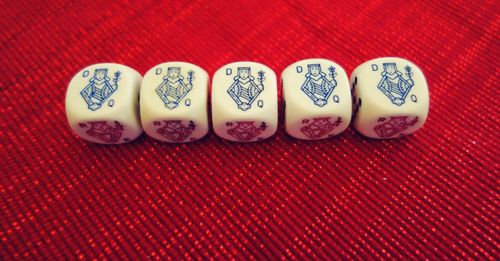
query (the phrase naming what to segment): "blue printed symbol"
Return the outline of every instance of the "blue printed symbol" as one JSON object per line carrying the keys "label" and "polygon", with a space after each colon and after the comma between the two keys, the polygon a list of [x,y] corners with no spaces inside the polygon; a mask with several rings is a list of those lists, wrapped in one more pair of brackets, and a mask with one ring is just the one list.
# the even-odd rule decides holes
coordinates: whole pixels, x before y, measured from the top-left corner
{"label": "blue printed symbol", "polygon": [[237,105],[239,109],[245,111],[251,108],[252,105],[255,100],[264,89],[263,81],[265,81],[264,72],[259,70],[257,81],[260,83],[256,84],[255,79],[251,74],[251,67],[237,67],[237,76],[234,77],[234,81],[227,91]]}
{"label": "blue printed symbol", "polygon": [[172,110],[178,107],[180,101],[193,89],[194,72],[189,70],[187,78],[187,84],[184,80],[184,78],[181,74],[181,67],[167,67],[167,75],[163,77],[163,81],[156,89],[157,93],[164,103],[166,108]]}
{"label": "blue printed symbol", "polygon": [[335,77],[337,74],[333,66],[328,67],[330,80],[321,70],[321,64],[308,64],[308,73],[305,74],[306,79],[302,85],[301,90],[313,101],[316,106],[322,107],[327,104],[329,98],[337,84]]}
{"label": "blue printed symbol", "polygon": [[104,103],[113,93],[117,91],[121,73],[119,71],[115,72],[114,77],[111,84],[108,74],[108,69],[96,69],[93,77],[89,81],[89,82],[80,93],[83,98],[87,104],[90,110],[95,111],[99,109]]}
{"label": "blue printed symbol", "polygon": [[[400,106],[405,103],[406,98],[411,89],[414,85],[413,79],[411,78],[413,74],[410,66],[405,66],[405,70],[406,80],[402,75],[402,73],[398,71],[396,63],[383,63],[384,70],[381,74],[382,78],[376,87],[379,89],[390,99],[393,104]],[[416,101],[416,95],[415,98]]]}

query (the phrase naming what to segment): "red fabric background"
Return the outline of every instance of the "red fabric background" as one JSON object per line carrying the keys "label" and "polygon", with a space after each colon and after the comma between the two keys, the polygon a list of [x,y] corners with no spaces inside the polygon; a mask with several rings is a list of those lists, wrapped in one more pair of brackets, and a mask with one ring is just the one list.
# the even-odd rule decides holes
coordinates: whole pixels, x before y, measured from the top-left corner
{"label": "red fabric background", "polygon": [[[339,2],[301,1],[122,1],[36,1],[18,0],[1,2],[0,15],[1,40],[0,135],[1,174],[0,179],[0,258],[174,258],[310,258],[333,259],[343,258],[444,259],[500,259],[498,116],[499,1],[351,1]],[[73,74],[89,64],[108,61],[126,64],[143,73],[158,63],[176,60],[192,62],[206,69],[211,74],[227,62],[250,60],[267,64],[279,75],[287,65],[304,58],[319,57],[335,60],[350,73],[359,63],[381,56],[399,56],[410,59],[422,68],[428,79],[431,98],[430,116],[422,130],[407,138],[384,141],[366,139],[350,129],[338,137],[324,141],[308,142],[291,139],[281,127],[273,138],[262,142],[246,144],[223,141],[211,133],[199,142],[180,145],[161,143],[145,136],[127,145],[105,146],[87,143],[72,133],[66,121],[64,107],[65,89]]]}

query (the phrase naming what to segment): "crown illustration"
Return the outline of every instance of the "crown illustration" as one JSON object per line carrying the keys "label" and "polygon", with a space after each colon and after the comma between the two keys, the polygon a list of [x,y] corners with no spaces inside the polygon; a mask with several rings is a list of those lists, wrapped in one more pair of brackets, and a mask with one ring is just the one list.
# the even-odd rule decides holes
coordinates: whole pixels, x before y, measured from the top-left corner
{"label": "crown illustration", "polygon": [[104,72],[106,75],[108,71],[108,69],[98,68],[100,69],[95,69],[95,73],[102,72]]}
{"label": "crown illustration", "polygon": [[173,71],[179,71],[180,73],[181,69],[180,67],[168,67],[167,70],[168,72]]}
{"label": "crown illustration", "polygon": [[319,64],[308,64],[308,66],[307,64],[308,68],[313,68],[314,67],[321,68],[321,65]]}
{"label": "crown illustration", "polygon": [[249,67],[239,67],[237,68],[238,72],[242,71],[246,71],[250,72],[251,68]]}

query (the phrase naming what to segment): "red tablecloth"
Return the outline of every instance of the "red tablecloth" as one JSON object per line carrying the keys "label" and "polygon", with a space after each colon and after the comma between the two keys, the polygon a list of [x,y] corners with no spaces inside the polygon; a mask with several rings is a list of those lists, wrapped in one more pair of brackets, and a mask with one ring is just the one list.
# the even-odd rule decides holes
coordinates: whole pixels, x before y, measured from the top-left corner
{"label": "red tablecloth", "polygon": [[[0,10],[1,69],[0,96],[0,171],[0,258],[165,258],[274,258],[359,259],[365,258],[422,259],[500,259],[498,115],[499,43],[499,1],[287,1],[122,1],[16,1],[2,2]],[[177,145],[158,142],[144,135],[130,144],[115,146],[92,145],[76,137],[67,124],[64,107],[65,89],[73,74],[89,64],[108,61],[126,64],[143,73],[156,64],[177,60],[192,62],[206,69],[211,74],[225,63],[248,60],[264,63],[279,73],[288,65],[303,58],[320,57],[334,60],[350,72],[360,63],[381,56],[401,56],[418,64],[427,76],[431,96],[430,115],[424,127],[414,135],[398,140],[379,141],[367,139],[350,129],[339,136],[325,141],[309,142],[291,139],[281,127],[273,138],[262,142],[245,144],[223,141],[211,133],[199,142]]]}

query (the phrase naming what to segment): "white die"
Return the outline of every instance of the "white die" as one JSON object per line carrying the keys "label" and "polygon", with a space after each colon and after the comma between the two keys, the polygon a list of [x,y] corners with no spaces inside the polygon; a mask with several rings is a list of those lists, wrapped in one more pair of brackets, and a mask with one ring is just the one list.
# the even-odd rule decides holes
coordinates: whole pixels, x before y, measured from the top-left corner
{"label": "white die", "polygon": [[139,104],[138,100],[140,87],[142,78],[138,72],[131,68],[123,65],[110,63],[105,63],[101,64],[97,64],[86,67],[75,75],[69,84],[66,95],[66,112],[69,123],[72,129],[82,138],[93,142],[105,144],[116,144],[125,143],[134,140],[142,133],[142,129],[139,116]]}
{"label": "white die", "polygon": [[217,135],[222,138],[234,141],[247,142],[261,140],[271,136],[277,131],[278,111],[277,83],[275,73],[268,67],[262,64],[253,62],[235,62],[224,66],[217,71],[213,77],[211,98],[212,96],[212,118],[214,130]]}
{"label": "white die", "polygon": [[282,91],[285,104],[285,129],[288,134],[296,138],[308,140],[315,140],[334,136],[345,130],[348,126],[351,119],[352,111],[352,100],[348,78],[343,68],[337,64],[331,61],[323,59],[307,59],[295,63],[287,67],[283,72],[281,76],[282,80]]}
{"label": "white die", "polygon": [[201,68],[193,64],[182,62],[168,62],[156,66],[146,73],[142,83],[140,99],[141,119],[144,130],[149,136],[162,141],[177,143],[196,141],[207,134],[208,130],[207,102],[208,98],[208,74]]}
{"label": "white die", "polygon": [[352,88],[354,105],[353,110],[354,117],[353,120],[355,129],[362,134],[368,137],[380,139],[384,139],[395,138],[408,135],[418,130],[425,122],[429,108],[429,95],[426,80],[421,70],[414,64],[404,59],[395,57],[387,57],[372,60],[364,63],[356,68],[352,74],[350,81]]}

